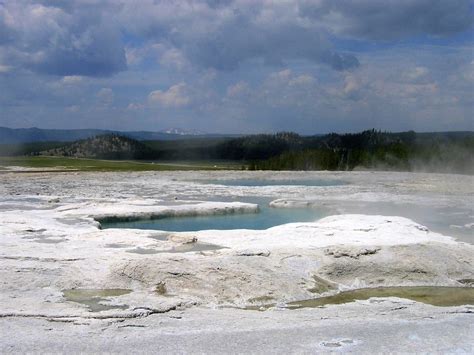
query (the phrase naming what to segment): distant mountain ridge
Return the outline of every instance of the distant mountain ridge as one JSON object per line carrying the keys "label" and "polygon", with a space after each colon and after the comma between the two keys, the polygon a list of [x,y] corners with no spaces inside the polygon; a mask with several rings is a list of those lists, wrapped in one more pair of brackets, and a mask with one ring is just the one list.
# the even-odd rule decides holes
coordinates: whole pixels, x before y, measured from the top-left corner
{"label": "distant mountain ridge", "polygon": [[34,127],[32,128],[14,128],[0,127],[0,144],[11,144],[41,142],[70,142],[82,139],[86,139],[96,136],[108,134],[116,134],[141,141],[146,140],[171,140],[187,138],[202,137],[229,137],[238,135],[213,134],[209,134],[198,131],[188,130],[184,130],[176,128],[172,128],[164,131],[122,131],[94,129],[43,129]]}
{"label": "distant mountain ridge", "polygon": [[207,133],[202,131],[196,130],[187,130],[179,128],[170,128],[163,130],[159,131],[159,133],[163,133],[176,135],[195,136],[205,136],[209,134]]}

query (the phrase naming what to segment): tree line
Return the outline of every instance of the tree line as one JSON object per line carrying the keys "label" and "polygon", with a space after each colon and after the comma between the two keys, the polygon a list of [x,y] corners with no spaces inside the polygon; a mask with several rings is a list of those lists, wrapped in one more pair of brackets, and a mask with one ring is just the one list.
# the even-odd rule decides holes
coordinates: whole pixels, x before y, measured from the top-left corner
{"label": "tree line", "polygon": [[169,141],[139,141],[114,134],[95,137],[66,144],[57,142],[41,142],[20,146],[0,145],[0,155],[16,155],[52,155],[109,159],[123,159],[169,161],[174,160],[224,160],[241,162],[245,168],[263,170],[339,170],[372,169],[415,171],[428,171],[474,173],[474,132],[416,133],[412,131],[397,133],[377,131],[373,129],[358,133],[342,134],[333,133],[324,135],[302,136],[292,132],[251,135],[234,138],[199,138]]}

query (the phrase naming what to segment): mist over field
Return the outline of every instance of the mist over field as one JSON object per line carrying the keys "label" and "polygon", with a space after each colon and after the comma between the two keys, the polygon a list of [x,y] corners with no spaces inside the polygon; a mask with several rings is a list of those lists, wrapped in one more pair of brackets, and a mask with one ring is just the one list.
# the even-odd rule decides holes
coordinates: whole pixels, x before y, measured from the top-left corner
{"label": "mist over field", "polygon": [[[183,135],[179,136],[171,135],[164,140],[143,140],[155,134],[151,132],[140,132],[141,140],[130,138],[138,136],[138,132],[119,132],[97,135],[88,131],[89,138],[65,142],[49,141],[22,143],[0,144],[0,163],[5,166],[14,159],[21,164],[50,164],[55,161],[50,158],[71,159],[107,159],[117,161],[133,160],[148,163],[140,170],[155,169],[154,163],[190,162],[212,166],[218,163],[231,164],[232,168],[239,168],[245,170],[306,170],[357,171],[366,170],[428,172],[470,174],[474,174],[474,132],[454,132],[422,133],[409,132],[393,133],[370,130],[352,134],[335,134],[312,136],[302,136],[292,132],[281,132],[273,135],[265,134],[234,137],[222,135]],[[29,137],[15,135],[23,130],[10,130],[11,134],[3,134],[7,141],[24,140]],[[72,130],[64,134],[65,140],[85,133]],[[39,137],[42,130],[37,130],[35,136]]]}

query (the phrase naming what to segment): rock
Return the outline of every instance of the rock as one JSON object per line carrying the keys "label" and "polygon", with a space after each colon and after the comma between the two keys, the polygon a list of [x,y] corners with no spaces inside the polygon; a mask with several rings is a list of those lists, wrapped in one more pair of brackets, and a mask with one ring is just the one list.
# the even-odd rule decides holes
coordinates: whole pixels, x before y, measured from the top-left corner
{"label": "rock", "polygon": [[168,236],[168,240],[174,242],[174,243],[185,244],[190,244],[198,242],[198,238],[195,236],[181,235],[177,234],[173,234],[173,235]]}
{"label": "rock", "polygon": [[278,200],[271,201],[269,204],[270,207],[277,208],[300,208],[309,207],[313,205],[311,202],[304,200],[298,200],[280,199],[276,199]]}
{"label": "rock", "polygon": [[166,286],[165,282],[162,281],[158,283],[155,288],[155,292],[160,295],[165,295],[167,292]]}
{"label": "rock", "polygon": [[335,258],[345,257],[349,257],[357,260],[360,256],[372,255],[376,253],[380,250],[380,247],[370,247],[364,248],[352,247],[338,246],[333,247],[325,249],[325,255],[329,255]]}
{"label": "rock", "polygon": [[312,288],[308,289],[309,292],[319,294],[327,292],[333,290],[337,290],[338,288],[337,284],[335,284],[316,275],[313,275],[314,285]]}
{"label": "rock", "polygon": [[[333,257],[318,270],[319,275],[334,282],[352,287],[355,279],[359,281],[357,286],[407,286],[430,285],[459,286],[458,280],[465,279],[474,279],[474,270],[471,264],[462,260],[473,260],[471,246],[465,248],[460,244],[455,246],[438,243],[431,244],[402,245],[379,248],[378,252],[359,257],[345,256],[352,253],[346,250],[340,257]],[[327,248],[324,253],[327,255]]]}
{"label": "rock", "polygon": [[241,256],[252,256],[269,257],[271,253],[267,250],[241,250],[243,251],[239,251],[234,255]]}

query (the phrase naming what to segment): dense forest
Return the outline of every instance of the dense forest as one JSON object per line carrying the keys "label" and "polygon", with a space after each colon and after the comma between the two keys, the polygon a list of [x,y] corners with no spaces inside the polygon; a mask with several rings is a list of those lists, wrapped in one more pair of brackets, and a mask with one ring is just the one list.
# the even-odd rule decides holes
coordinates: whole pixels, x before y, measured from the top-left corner
{"label": "dense forest", "polygon": [[160,161],[224,160],[241,162],[245,168],[263,170],[344,170],[365,169],[452,172],[474,174],[474,132],[416,133],[412,131],[408,132],[394,133],[368,130],[363,132],[351,134],[332,134],[313,136],[303,136],[290,132],[271,134],[250,135],[236,138],[214,137],[159,141],[139,141],[114,134],[99,136],[70,143],[50,142],[41,142],[22,145],[0,145],[0,155],[50,155],[82,158],[153,160]]}
{"label": "dense forest", "polygon": [[474,174],[474,134],[465,132],[418,134],[414,132],[391,133],[369,130],[360,133],[352,134],[333,134],[317,137],[302,137],[291,134],[280,134],[280,145],[277,146],[280,152],[273,155],[269,149],[263,152],[264,159],[257,159],[252,155],[262,147],[248,150],[254,144],[251,139],[246,141],[245,137],[236,140],[240,143],[235,145],[230,141],[226,142],[227,146],[240,147],[247,147],[239,150],[244,159],[249,160],[249,168],[259,170],[346,170],[363,169],[419,171],[453,172]]}

